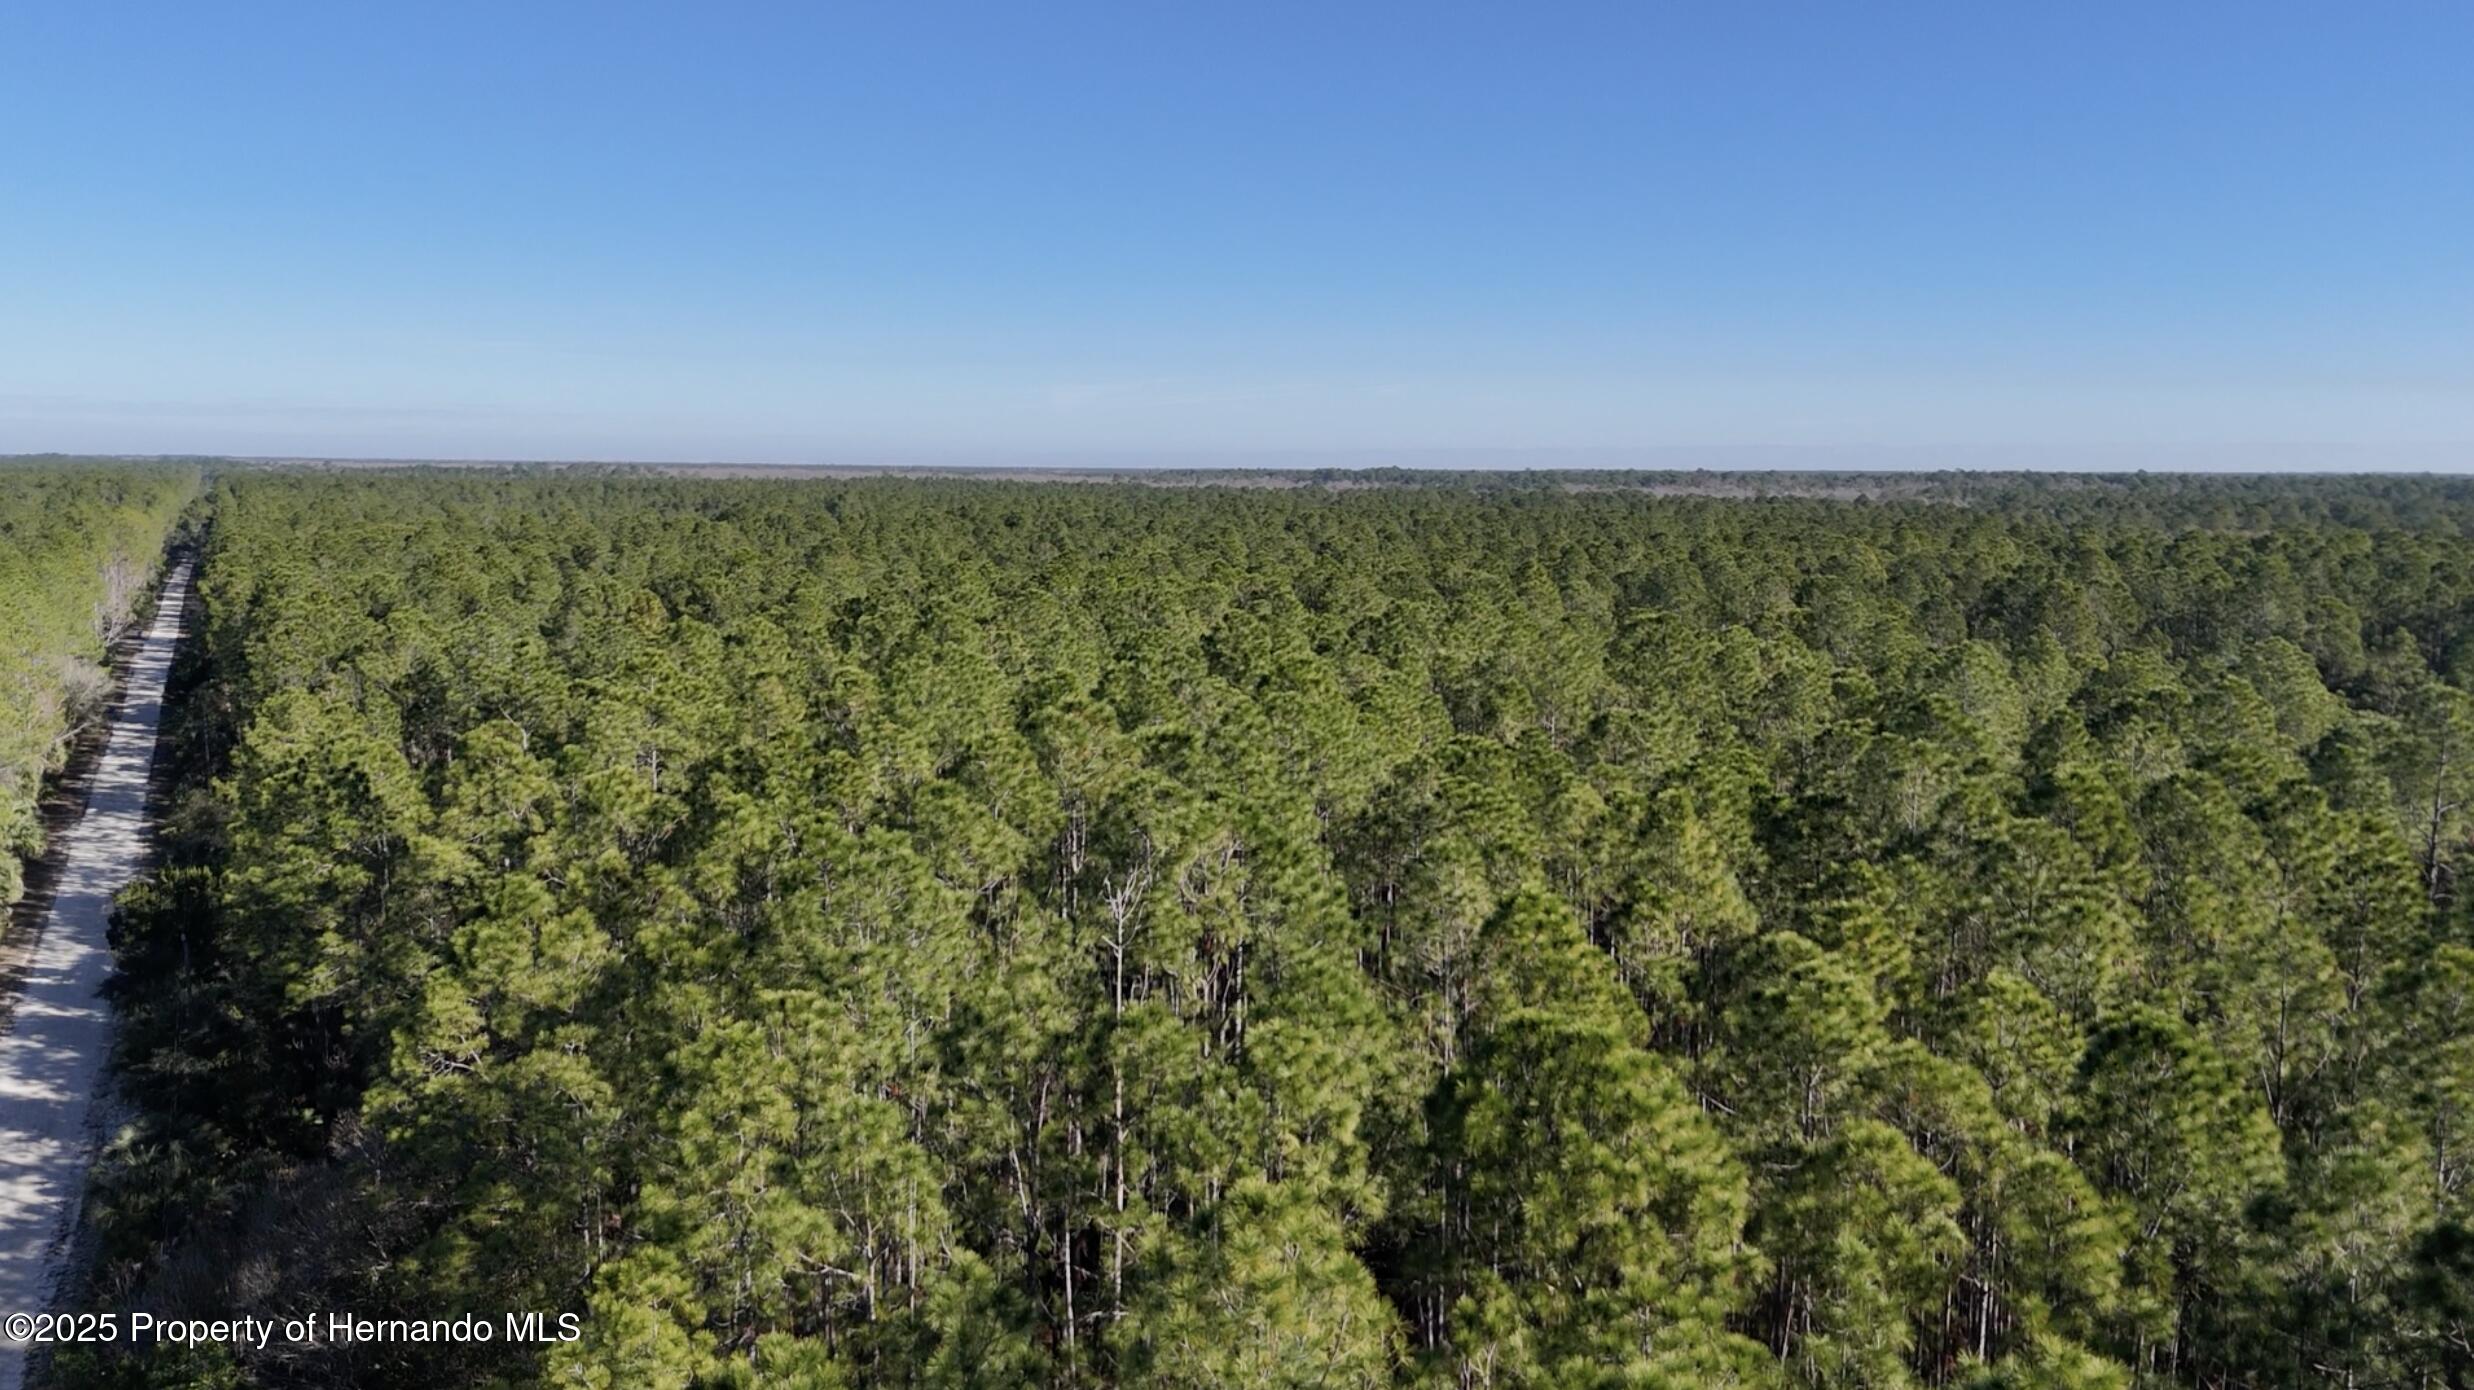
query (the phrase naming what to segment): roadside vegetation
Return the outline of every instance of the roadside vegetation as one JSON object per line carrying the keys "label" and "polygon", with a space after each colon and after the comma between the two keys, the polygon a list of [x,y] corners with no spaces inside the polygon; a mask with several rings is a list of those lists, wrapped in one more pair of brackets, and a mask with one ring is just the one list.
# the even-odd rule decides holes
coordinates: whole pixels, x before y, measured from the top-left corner
{"label": "roadside vegetation", "polygon": [[2442,1386],[2474,1379],[2474,921],[2463,884],[2474,773],[2474,485],[2412,479],[2022,479],[1954,482],[1936,500],[1696,499],[1448,480],[1334,491],[900,481],[727,482],[469,472],[224,475],[202,558],[202,640],[179,676],[173,862],[128,899],[118,929],[123,1079],[139,1114],[98,1175],[97,1306],[196,1316],[584,1313],[578,1342],[152,1351],[62,1359],[71,1384],[726,1386]]}
{"label": "roadside vegetation", "polygon": [[38,807],[46,778],[59,772],[76,740],[102,717],[112,689],[104,658],[150,595],[168,537],[199,485],[197,469],[181,465],[111,464],[65,460],[0,461],[0,909],[18,900],[24,889],[24,863],[42,848],[43,826]]}

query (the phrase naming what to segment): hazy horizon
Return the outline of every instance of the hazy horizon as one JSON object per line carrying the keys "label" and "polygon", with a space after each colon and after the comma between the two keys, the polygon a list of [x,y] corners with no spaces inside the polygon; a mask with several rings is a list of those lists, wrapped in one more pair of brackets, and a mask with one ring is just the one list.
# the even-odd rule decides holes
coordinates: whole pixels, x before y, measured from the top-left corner
{"label": "hazy horizon", "polygon": [[2026,445],[1874,446],[1682,446],[1627,449],[1512,449],[1475,447],[1421,450],[1326,450],[848,451],[768,458],[615,452],[559,455],[472,452],[398,453],[345,451],[33,450],[0,454],[0,462],[67,456],[137,459],[220,458],[249,462],[375,465],[672,467],[700,469],[1042,471],[1267,471],[1399,469],[1430,471],[1846,472],[1869,473],[1983,472],[2401,475],[2474,473],[2474,444],[2376,448],[2336,445],[2264,445],[2067,447]]}

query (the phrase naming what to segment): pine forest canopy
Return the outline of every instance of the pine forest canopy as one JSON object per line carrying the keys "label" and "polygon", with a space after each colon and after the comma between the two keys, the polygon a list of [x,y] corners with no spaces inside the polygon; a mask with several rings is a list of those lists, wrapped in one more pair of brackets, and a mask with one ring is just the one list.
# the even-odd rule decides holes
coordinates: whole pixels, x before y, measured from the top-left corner
{"label": "pine forest canopy", "polygon": [[2064,1387],[2469,1384],[2474,1360],[2474,914],[2463,886],[2474,778],[2474,483],[2410,478],[1949,478],[1861,499],[1657,497],[1633,479],[1322,478],[1290,489],[901,480],[708,481],[628,473],[221,470],[203,520],[200,634],[175,681],[170,862],[126,900],[118,928],[123,1083],[137,1114],[97,1174],[93,1305],[186,1315],[583,1313],[574,1343],[81,1350],[55,1364],[67,1385]]}

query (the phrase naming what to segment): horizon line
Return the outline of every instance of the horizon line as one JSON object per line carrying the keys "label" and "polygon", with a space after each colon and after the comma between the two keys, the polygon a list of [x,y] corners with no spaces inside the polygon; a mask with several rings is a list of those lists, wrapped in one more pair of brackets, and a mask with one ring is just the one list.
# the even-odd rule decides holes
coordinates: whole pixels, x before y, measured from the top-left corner
{"label": "horizon line", "polygon": [[1631,446],[1493,446],[1286,448],[828,448],[752,456],[483,452],[426,453],[46,450],[0,453],[4,461],[69,458],[222,461],[263,466],[644,468],[653,469],[736,469],[766,472],[967,473],[997,471],[1092,474],[1201,472],[1294,474],[1319,471],[1705,473],[2067,474],[2456,475],[2474,473],[2474,442],[2395,443],[2263,441],[2250,443],[1690,444]]}

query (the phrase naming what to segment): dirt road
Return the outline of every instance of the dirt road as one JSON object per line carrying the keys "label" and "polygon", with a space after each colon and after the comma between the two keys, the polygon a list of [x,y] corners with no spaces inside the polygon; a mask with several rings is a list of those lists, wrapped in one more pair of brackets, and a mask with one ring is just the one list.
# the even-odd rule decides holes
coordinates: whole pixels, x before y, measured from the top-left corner
{"label": "dirt road", "polygon": [[[146,807],[164,689],[189,591],[190,568],[185,562],[168,577],[151,625],[132,658],[122,702],[82,816],[61,840],[58,885],[6,1035],[0,1037],[0,1317],[45,1310],[64,1271],[67,1243],[98,1136],[91,1109],[108,1051],[112,1019],[98,992],[111,969],[105,929],[111,898],[143,864],[147,846]],[[24,1371],[23,1344],[0,1336],[0,1390],[17,1390]]]}

